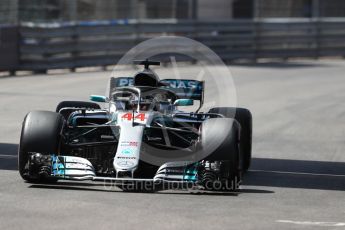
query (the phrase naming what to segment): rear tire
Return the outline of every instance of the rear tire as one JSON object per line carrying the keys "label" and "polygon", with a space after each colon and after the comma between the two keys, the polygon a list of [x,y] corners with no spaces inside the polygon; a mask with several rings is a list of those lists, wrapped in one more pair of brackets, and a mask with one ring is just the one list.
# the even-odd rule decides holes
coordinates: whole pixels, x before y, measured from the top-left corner
{"label": "rear tire", "polygon": [[252,116],[251,112],[247,109],[243,108],[223,107],[217,107],[215,108],[210,109],[209,113],[217,113],[229,118],[233,118],[239,122],[241,127],[240,136],[240,148],[243,158],[242,162],[242,166],[243,172],[247,172],[249,168],[251,163],[252,149]]}
{"label": "rear tire", "polygon": [[21,177],[25,180],[29,182],[52,182],[57,180],[55,178],[51,179],[46,178],[32,177],[29,173],[28,168],[29,152],[36,152],[44,155],[59,154],[59,149],[61,137],[60,134],[63,126],[64,120],[60,114],[52,112],[46,111],[32,111],[27,114],[24,120],[22,127],[19,149],[18,150],[18,166]]}

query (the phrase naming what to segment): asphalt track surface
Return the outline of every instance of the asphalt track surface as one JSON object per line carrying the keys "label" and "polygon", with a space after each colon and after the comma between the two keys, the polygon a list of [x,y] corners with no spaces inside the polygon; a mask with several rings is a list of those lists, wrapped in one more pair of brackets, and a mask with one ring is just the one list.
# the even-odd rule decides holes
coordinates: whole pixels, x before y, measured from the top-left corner
{"label": "asphalt track surface", "polygon": [[100,183],[89,185],[85,183],[63,182],[53,185],[34,185],[23,182],[17,171],[16,157],[22,119],[28,111],[38,109],[53,110],[59,101],[69,99],[87,100],[89,94],[103,94],[110,72],[95,72],[42,75],[0,78],[0,229],[178,229],[345,229],[345,222],[345,79],[345,61],[311,61],[234,66],[230,66],[236,85],[239,105],[250,108],[253,114],[254,124],[253,149],[253,161],[251,169],[245,177],[242,189],[237,193],[201,193],[195,194],[188,192],[169,191],[152,194],[124,193],[117,189],[107,189]]}

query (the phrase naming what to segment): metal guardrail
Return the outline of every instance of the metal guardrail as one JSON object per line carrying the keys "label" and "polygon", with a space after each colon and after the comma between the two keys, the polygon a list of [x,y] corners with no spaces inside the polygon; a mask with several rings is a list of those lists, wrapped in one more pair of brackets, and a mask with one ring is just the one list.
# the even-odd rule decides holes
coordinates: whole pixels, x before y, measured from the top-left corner
{"label": "metal guardrail", "polygon": [[225,61],[230,61],[238,59],[283,58],[302,57],[345,56],[345,19],[324,19],[320,20],[300,19],[296,20],[286,19],[273,20],[275,19],[254,21],[248,20],[218,22],[184,21],[169,20],[163,21],[113,21],[84,23],[48,24],[22,24],[19,29],[20,40],[19,45],[19,60],[16,70],[23,70],[44,71],[49,69],[64,68],[74,69],[78,67],[93,66],[105,66],[114,64],[132,47],[144,40],[161,35],[174,35],[190,37],[208,46]]}
{"label": "metal guardrail", "polygon": [[18,28],[13,26],[7,25],[1,25],[0,28],[0,71],[3,70],[10,70],[12,74],[14,70],[18,68],[19,53],[18,50]]}

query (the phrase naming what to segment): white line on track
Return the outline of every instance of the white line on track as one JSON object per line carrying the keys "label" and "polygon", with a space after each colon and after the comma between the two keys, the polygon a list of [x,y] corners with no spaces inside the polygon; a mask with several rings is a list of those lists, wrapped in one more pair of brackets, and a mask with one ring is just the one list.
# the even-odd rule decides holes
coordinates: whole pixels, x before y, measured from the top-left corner
{"label": "white line on track", "polygon": [[13,158],[17,158],[17,155],[0,155],[0,158],[6,158],[4,159]]}
{"label": "white line on track", "polygon": [[344,227],[345,225],[345,223],[343,222],[322,222],[306,221],[302,221],[284,220],[278,220],[275,222],[282,223],[292,224],[299,225],[317,226],[330,227]]}
{"label": "white line on track", "polygon": [[271,173],[288,174],[304,175],[317,176],[328,176],[341,177],[345,177],[345,175],[339,174],[329,174],[311,173],[297,172],[281,171],[265,170],[248,170],[251,172],[260,172]]}

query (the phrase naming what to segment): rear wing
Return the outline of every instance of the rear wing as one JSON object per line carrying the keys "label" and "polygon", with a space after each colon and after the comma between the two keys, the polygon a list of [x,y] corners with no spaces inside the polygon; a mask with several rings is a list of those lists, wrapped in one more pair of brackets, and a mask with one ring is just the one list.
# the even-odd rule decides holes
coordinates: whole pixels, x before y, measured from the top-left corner
{"label": "rear wing", "polygon": [[[203,101],[204,81],[191,80],[185,79],[164,79],[160,81],[161,85],[160,88],[164,88],[174,92],[180,99],[189,99],[198,100],[202,102]],[[120,77],[116,78],[112,78],[111,81],[111,91],[115,91],[115,88],[120,87],[133,86],[134,81],[133,77]]]}

